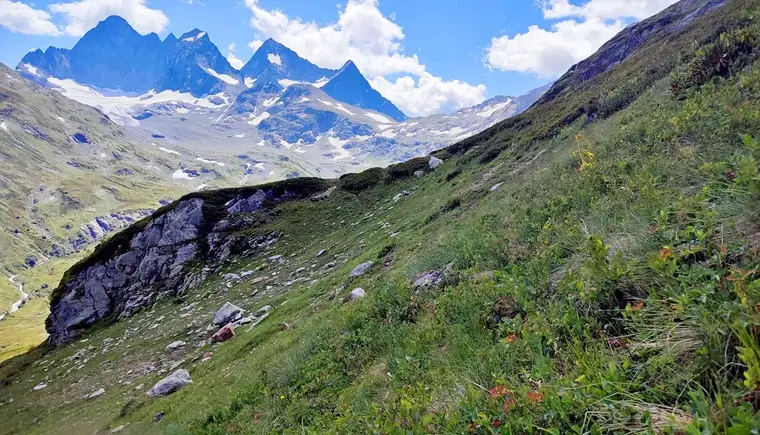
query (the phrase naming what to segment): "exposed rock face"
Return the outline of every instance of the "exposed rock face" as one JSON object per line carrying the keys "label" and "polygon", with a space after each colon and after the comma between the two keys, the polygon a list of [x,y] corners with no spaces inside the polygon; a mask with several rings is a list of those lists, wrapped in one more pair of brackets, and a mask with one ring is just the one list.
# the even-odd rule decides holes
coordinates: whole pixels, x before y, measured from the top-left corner
{"label": "exposed rock face", "polygon": [[728,0],[682,0],[664,11],[652,17],[634,25],[628,27],[602,46],[598,52],[574,66],[554,84],[551,89],[538,101],[543,102],[552,100],[566,89],[575,84],[587,81],[613,68],[632,56],[650,40],[654,40],[679,31],[687,26],[697,18],[710,12],[726,4]]}
{"label": "exposed rock face", "polygon": [[202,261],[206,266],[218,264],[233,254],[254,252],[276,242],[276,235],[254,238],[237,235],[235,231],[249,226],[251,221],[247,216],[279,202],[299,198],[306,198],[329,187],[324,180],[306,179],[277,183],[264,188],[243,190],[233,189],[217,191],[212,195],[194,194],[180,200],[172,207],[114,237],[97,248],[92,256],[69,271],[53,294],[50,314],[46,322],[50,342],[58,345],[74,340],[81,332],[104,319],[117,320],[128,317],[159,299],[178,295],[201,284],[205,279],[205,272],[193,269],[189,265]]}

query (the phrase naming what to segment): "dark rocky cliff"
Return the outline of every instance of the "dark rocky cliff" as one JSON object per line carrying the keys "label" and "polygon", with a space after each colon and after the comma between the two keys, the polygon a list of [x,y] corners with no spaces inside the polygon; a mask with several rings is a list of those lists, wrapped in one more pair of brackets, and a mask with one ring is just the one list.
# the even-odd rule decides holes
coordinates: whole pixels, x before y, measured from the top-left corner
{"label": "dark rocky cliff", "polygon": [[160,299],[179,295],[203,282],[206,272],[232,255],[261,248],[276,241],[276,234],[258,238],[238,237],[235,233],[238,229],[255,227],[255,216],[283,202],[307,198],[327,191],[335,182],[318,179],[297,179],[257,187],[229,189],[191,194],[160,210],[98,246],[93,254],[68,271],[53,294],[50,314],[46,322],[50,342],[57,345],[72,341],[84,330],[101,321],[113,321],[127,317]]}

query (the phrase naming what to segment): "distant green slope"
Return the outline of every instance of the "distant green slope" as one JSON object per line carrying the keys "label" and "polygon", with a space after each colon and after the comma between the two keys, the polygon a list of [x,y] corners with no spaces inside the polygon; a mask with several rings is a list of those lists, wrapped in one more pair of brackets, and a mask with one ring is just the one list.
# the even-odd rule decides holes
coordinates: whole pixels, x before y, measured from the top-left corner
{"label": "distant green slope", "polygon": [[[237,433],[689,433],[750,434],[760,426],[760,345],[760,122],[760,9],[755,1],[734,0],[699,17],[690,14],[712,1],[685,1],[655,19],[672,24],[692,16],[682,27],[656,33],[626,61],[586,81],[567,78],[534,109],[437,154],[446,162],[420,179],[412,174],[427,163],[423,160],[343,177],[329,199],[287,201],[250,218],[238,235],[251,240],[276,234],[278,241],[249,255],[230,258],[198,289],[160,302],[130,318],[91,329],[82,340],[59,348],[42,347],[0,365],[1,433],[104,433],[120,427],[121,433],[224,434]],[[239,326],[236,337],[222,344],[208,344],[214,312],[227,300],[252,313],[269,304],[271,315],[254,328]],[[178,366],[189,370],[194,383],[166,398],[149,399],[144,392]],[[414,289],[415,279],[432,270],[444,277],[438,287]],[[364,276],[348,279],[355,265],[375,262]],[[363,288],[368,296],[352,302],[342,302],[353,288]],[[131,235],[100,247],[100,254],[114,251]],[[179,339],[188,345],[170,354],[164,347]],[[196,194],[217,201],[231,190]],[[253,274],[237,281],[223,275],[251,270]],[[104,396],[86,401],[85,396],[102,387]],[[82,262],[69,276],[102,258]],[[42,381],[48,387],[32,391]]]}

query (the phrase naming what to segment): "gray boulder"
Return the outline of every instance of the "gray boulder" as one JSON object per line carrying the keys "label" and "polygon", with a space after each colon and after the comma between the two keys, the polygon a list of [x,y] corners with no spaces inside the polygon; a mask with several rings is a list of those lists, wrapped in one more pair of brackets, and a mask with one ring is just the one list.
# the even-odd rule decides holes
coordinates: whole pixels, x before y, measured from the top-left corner
{"label": "gray boulder", "polygon": [[146,394],[151,398],[169,395],[192,383],[192,380],[189,373],[184,369],[180,369],[155,384]]}
{"label": "gray boulder", "polygon": [[357,266],[350,272],[349,277],[353,278],[361,276],[365,274],[374,264],[372,261],[360,264]]}
{"label": "gray boulder", "polygon": [[429,163],[429,168],[434,170],[442,164],[444,163],[444,161],[434,156],[430,156]]}
{"label": "gray boulder", "polygon": [[183,341],[175,341],[166,346],[165,350],[168,354],[187,345],[187,343]]}
{"label": "gray boulder", "polygon": [[240,308],[229,302],[227,302],[216,312],[213,322],[214,325],[225,325],[229,323],[234,322],[242,318],[244,310]]}
{"label": "gray boulder", "polygon": [[352,290],[348,296],[346,301],[354,301],[365,297],[366,293],[364,289],[360,288],[355,288],[357,289]]}

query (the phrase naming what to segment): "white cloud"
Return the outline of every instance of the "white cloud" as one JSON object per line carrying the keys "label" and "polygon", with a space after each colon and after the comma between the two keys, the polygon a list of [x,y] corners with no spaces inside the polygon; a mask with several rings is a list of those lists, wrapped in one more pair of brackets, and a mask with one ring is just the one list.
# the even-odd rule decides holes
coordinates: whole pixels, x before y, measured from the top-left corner
{"label": "white cloud", "polygon": [[227,52],[227,59],[231,66],[239,71],[243,67],[245,63],[243,61],[236,57],[236,43],[232,43],[228,45]]}
{"label": "white cloud", "polygon": [[514,71],[534,74],[544,78],[554,78],[565,72],[568,68],[593,54],[607,41],[622,30],[633,20],[643,19],[660,11],[676,2],[678,0],[590,0],[580,5],[571,4],[568,0],[543,0],[538,2],[546,19],[551,20],[565,19],[551,24],[548,30],[532,24],[526,32],[510,36],[495,37],[491,40],[484,62],[489,68],[504,71]]}
{"label": "white cloud", "polygon": [[570,4],[568,0],[544,0],[541,4],[544,17],[548,19],[564,18],[573,16],[578,17],[602,19],[634,18],[638,20],[646,18],[659,12],[678,1],[679,0],[590,0],[584,4],[579,6]]}
{"label": "white cloud", "polygon": [[486,89],[484,85],[473,86],[458,80],[448,81],[425,72],[420,75],[417,81],[409,76],[399,77],[392,83],[382,76],[371,79],[372,86],[382,94],[408,113],[418,115],[455,111],[461,108],[476,105],[484,101],[486,96]]}
{"label": "white cloud", "polygon": [[254,52],[258,50],[263,44],[264,41],[263,41],[259,39],[255,39],[251,41],[250,41],[248,45],[249,48]]}
{"label": "white cloud", "polygon": [[530,26],[527,32],[510,37],[506,36],[492,39],[486,58],[487,67],[499,70],[533,73],[543,78],[552,78],[564,73],[569,67],[593,54],[601,45],[623,29],[625,25],[619,20],[609,23],[598,20],[588,20],[581,23],[571,19],[552,24],[550,30],[542,29],[536,25]]}
{"label": "white cloud", "polygon": [[58,36],[62,33],[51,20],[51,16],[46,11],[35,9],[24,3],[7,0],[0,0],[0,26],[4,27],[11,31],[25,34]]}
{"label": "white cloud", "polygon": [[[417,55],[405,55],[402,45],[405,36],[402,28],[379,10],[377,0],[347,0],[345,7],[339,7],[337,21],[321,26],[314,22],[307,22],[297,18],[292,19],[279,10],[268,10],[258,6],[258,0],[246,0],[246,4],[252,13],[250,24],[257,31],[256,39],[248,45],[254,50],[260,46],[263,38],[271,37],[295,51],[301,56],[322,67],[338,69],[348,60],[353,60],[357,66],[370,80],[373,86],[383,86],[379,91],[406,113],[413,116],[427,115],[447,107],[461,107],[472,101],[483,102],[486,88],[457,81],[447,82],[428,73]],[[414,96],[430,96],[432,101],[420,102],[409,96],[410,92]],[[391,82],[384,77],[391,76],[403,76]]]}
{"label": "white cloud", "polygon": [[160,33],[168,24],[170,19],[161,11],[147,7],[147,0],[81,0],[73,2],[52,4],[48,7],[52,13],[64,15],[66,22],[64,29],[67,34],[73,36],[81,36],[94,27],[101,21],[112,15],[119,15],[129,22],[136,31],[142,34],[147,34],[153,32]]}

